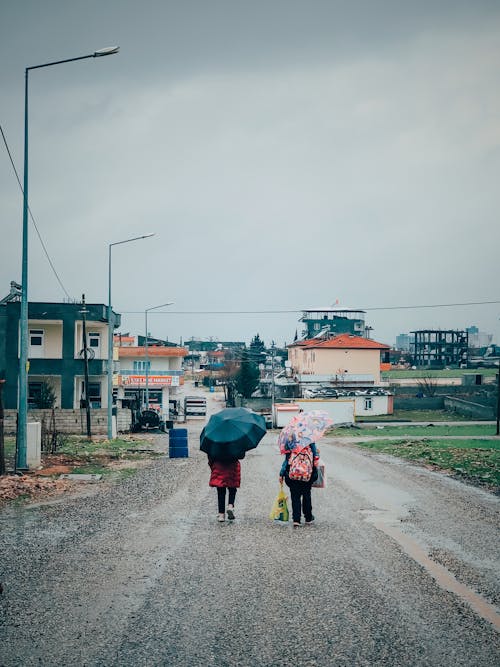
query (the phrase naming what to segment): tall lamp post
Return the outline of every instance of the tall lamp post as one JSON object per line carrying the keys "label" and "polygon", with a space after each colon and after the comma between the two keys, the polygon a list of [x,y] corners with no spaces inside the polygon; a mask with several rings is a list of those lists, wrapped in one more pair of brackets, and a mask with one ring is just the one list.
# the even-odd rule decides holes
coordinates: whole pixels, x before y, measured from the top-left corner
{"label": "tall lamp post", "polygon": [[276,427],[275,410],[275,379],[274,370],[275,348],[275,343],[273,339],[271,346],[271,350],[272,368],[271,372],[272,376],[271,393],[272,403],[271,407],[272,409],[271,417],[272,421],[272,427],[274,428]]}
{"label": "tall lamp post", "polygon": [[145,309],[145,409],[149,409],[149,369],[148,346],[148,312],[159,308],[168,306],[173,305],[173,302],[170,302],[162,304],[156,306]]}
{"label": "tall lamp post", "polygon": [[111,55],[119,52],[119,47],[115,46],[98,50],[90,54],[29,67],[25,68],[25,98],[24,121],[24,169],[23,202],[22,263],[22,283],[20,315],[20,350],[19,373],[18,425],[16,469],[27,469],[27,423],[28,401],[28,272],[28,128],[28,89],[29,71],[42,68],[74,61]]}
{"label": "tall lamp post", "polygon": [[113,377],[113,345],[114,317],[112,309],[112,299],[111,295],[112,277],[112,247],[115,246],[155,236],[153,232],[147,234],[112,243],[108,245],[108,306],[107,310],[108,320],[108,349],[107,372],[107,433],[109,441],[113,439],[112,416],[112,399]]}

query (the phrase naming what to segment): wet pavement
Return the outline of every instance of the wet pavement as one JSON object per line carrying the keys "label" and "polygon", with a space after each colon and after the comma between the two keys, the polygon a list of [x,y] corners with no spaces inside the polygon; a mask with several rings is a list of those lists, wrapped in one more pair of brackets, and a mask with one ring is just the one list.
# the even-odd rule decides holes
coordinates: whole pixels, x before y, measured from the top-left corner
{"label": "wet pavement", "polygon": [[[0,666],[24,665],[266,666],[437,665],[497,666],[500,656],[498,607],[500,603],[499,524],[500,498],[406,462],[324,440],[320,450],[329,472],[328,488],[312,490],[316,525],[296,529],[269,521],[268,514],[278,487],[277,478],[281,460],[275,445],[276,434],[271,433],[242,463],[242,487],[237,494],[235,523],[216,524],[216,492],[208,487],[209,468],[196,440],[204,422],[189,422],[191,458],[171,460],[164,456],[123,482],[48,504],[16,506],[0,511],[0,579],[5,587],[0,599]],[[157,447],[166,450],[167,436],[159,434]]]}

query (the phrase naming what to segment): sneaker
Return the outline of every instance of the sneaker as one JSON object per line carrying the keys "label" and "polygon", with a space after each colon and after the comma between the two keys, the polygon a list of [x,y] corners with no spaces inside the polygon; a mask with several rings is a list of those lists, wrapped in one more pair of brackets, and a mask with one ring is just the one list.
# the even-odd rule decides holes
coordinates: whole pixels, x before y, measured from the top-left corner
{"label": "sneaker", "polygon": [[223,514],[218,514],[218,522],[225,522],[225,515]]}
{"label": "sneaker", "polygon": [[234,507],[228,507],[227,512],[227,518],[230,520],[235,520]]}
{"label": "sneaker", "polygon": [[293,522],[293,528],[296,529],[294,528],[299,528],[301,524],[299,523],[301,522]]}
{"label": "sneaker", "polygon": [[306,525],[310,525],[314,524],[315,518],[312,514],[310,520],[306,520],[305,523]]}

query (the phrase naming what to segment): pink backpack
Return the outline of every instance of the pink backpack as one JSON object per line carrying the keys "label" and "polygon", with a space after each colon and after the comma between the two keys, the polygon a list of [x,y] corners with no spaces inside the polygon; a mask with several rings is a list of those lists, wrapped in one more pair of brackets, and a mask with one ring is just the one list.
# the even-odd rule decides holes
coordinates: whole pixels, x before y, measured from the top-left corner
{"label": "pink backpack", "polygon": [[313,454],[311,448],[308,446],[298,452],[292,452],[289,459],[289,479],[297,481],[309,481],[311,478],[313,470]]}

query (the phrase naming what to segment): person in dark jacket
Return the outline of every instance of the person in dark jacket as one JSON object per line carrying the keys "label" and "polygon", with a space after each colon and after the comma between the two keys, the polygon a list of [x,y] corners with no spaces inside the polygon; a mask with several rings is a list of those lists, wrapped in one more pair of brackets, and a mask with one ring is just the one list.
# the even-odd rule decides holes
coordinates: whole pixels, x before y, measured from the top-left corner
{"label": "person in dark jacket", "polygon": [[235,519],[234,506],[237,489],[240,487],[241,475],[241,468],[239,459],[234,459],[227,461],[214,460],[209,457],[208,461],[211,471],[209,486],[217,488],[218,502],[218,522],[224,522],[226,514],[225,508],[226,488],[228,493],[227,518],[231,521]]}
{"label": "person in dark jacket", "polygon": [[291,454],[290,452],[285,455],[280,472],[280,482],[285,481],[290,490],[292,505],[292,510],[293,528],[299,528],[301,521],[301,515],[303,511],[306,526],[314,523],[314,517],[312,513],[311,486],[318,477],[317,467],[319,460],[319,454],[314,442],[310,446],[310,452],[312,459],[312,474],[310,480],[306,481],[299,481],[294,479],[290,479],[289,474],[290,464],[289,462]]}

